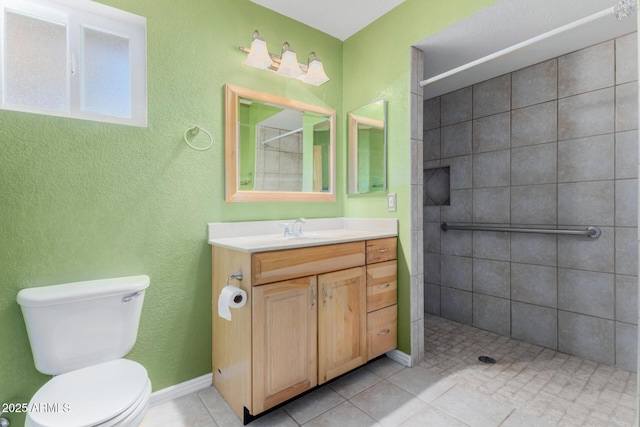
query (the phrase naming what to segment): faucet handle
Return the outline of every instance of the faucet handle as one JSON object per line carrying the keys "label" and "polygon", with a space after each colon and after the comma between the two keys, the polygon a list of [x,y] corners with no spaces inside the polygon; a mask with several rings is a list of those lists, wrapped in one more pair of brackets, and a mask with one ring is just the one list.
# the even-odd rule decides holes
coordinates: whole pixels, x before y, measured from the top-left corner
{"label": "faucet handle", "polygon": [[[304,218],[299,218],[294,221],[291,231],[293,235],[298,236],[302,236],[303,233],[302,228],[302,224],[307,222]],[[298,228],[297,232],[296,230],[296,225]]]}
{"label": "faucet handle", "polygon": [[288,223],[279,223],[277,224],[284,227],[284,232],[283,237],[288,237],[293,235],[293,234],[290,229]]}

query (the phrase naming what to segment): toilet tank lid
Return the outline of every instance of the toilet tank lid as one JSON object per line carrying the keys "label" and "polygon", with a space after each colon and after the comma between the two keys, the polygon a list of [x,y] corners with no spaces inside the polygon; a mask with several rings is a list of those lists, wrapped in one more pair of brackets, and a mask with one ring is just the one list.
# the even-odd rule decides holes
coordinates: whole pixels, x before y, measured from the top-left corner
{"label": "toilet tank lid", "polygon": [[144,290],[149,286],[150,278],[146,275],[133,276],[77,282],[55,285],[23,289],[18,292],[17,301],[21,306],[32,307],[52,305],[66,303],[70,301],[86,300],[116,295],[132,293]]}

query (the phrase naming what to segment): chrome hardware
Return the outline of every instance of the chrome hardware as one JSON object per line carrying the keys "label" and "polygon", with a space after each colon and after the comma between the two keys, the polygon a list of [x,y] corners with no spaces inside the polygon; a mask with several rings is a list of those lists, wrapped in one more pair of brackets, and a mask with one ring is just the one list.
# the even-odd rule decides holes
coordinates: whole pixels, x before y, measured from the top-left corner
{"label": "chrome hardware", "polygon": [[384,289],[390,287],[390,283],[389,283],[382,285],[378,285],[377,288],[380,289]]}
{"label": "chrome hardware", "polygon": [[486,231],[507,232],[532,233],[541,234],[568,235],[575,235],[586,236],[595,239],[599,238],[602,233],[598,227],[594,226],[590,226],[585,230],[559,229],[543,229],[521,228],[500,227],[484,226],[469,226],[451,225],[445,222],[442,222],[440,227],[442,231],[453,230]]}
{"label": "chrome hardware", "polygon": [[9,427],[10,423],[8,419],[2,417],[3,413],[4,412],[0,411],[0,427]]}
{"label": "chrome hardware", "polygon": [[[303,233],[302,228],[302,224],[307,222],[304,218],[299,218],[294,221],[291,232],[293,236],[302,236]],[[296,225],[298,225],[298,231],[296,231]]]}
{"label": "chrome hardware", "polygon": [[381,331],[376,334],[380,336],[389,334],[391,332],[390,329],[386,329],[386,330]]}
{"label": "chrome hardware", "polygon": [[293,236],[293,234],[289,228],[289,224],[287,223],[280,223],[277,225],[284,226],[284,232],[283,237],[288,237]]}
{"label": "chrome hardware", "polygon": [[243,279],[243,273],[241,269],[230,275],[227,278],[226,284],[228,287],[230,279],[236,279],[234,280],[242,281]]}
{"label": "chrome hardware", "polygon": [[134,293],[129,295],[122,298],[122,303],[124,304],[128,304],[130,301],[139,296],[142,294],[142,291],[138,291]]}
{"label": "chrome hardware", "polygon": [[390,248],[387,248],[383,249],[377,249],[376,252],[379,253],[383,253],[390,252],[391,250]]}

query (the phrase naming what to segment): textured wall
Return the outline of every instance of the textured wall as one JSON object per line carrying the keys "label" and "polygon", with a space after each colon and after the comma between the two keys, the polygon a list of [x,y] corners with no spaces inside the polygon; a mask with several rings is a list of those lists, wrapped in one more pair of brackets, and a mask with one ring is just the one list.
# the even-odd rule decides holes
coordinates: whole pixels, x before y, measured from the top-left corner
{"label": "textured wall", "polygon": [[[638,200],[637,37],[634,33],[425,101],[424,118],[424,167],[450,166],[451,206],[425,208],[425,310],[434,314],[555,349],[635,371],[637,355],[637,230]],[[595,241],[584,237],[439,230],[440,222],[563,228],[584,228],[590,225],[600,226],[603,235]]]}

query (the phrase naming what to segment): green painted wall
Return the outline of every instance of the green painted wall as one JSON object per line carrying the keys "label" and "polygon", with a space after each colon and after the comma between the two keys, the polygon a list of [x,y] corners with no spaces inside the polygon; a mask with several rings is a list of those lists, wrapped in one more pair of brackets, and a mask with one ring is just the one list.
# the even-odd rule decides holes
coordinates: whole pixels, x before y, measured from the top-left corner
{"label": "green painted wall", "polygon": [[[410,136],[410,91],[411,53],[409,47],[442,29],[491,4],[497,0],[408,0],[345,41],[343,45],[343,68],[344,72],[343,111],[351,111],[383,98],[388,101],[387,119],[388,131],[387,147],[388,163],[388,192],[397,194],[397,212],[386,212],[386,194],[349,195],[345,203],[345,217],[384,217],[397,218],[399,222],[398,275],[399,326],[398,335],[399,349],[410,355],[410,276],[409,265],[411,253],[410,212],[411,155]],[[344,157],[340,159],[343,168],[346,161]]]}
{"label": "green painted wall", "polygon": [[[205,239],[207,222],[276,219],[296,217],[391,217],[400,219],[399,284],[400,320],[400,349],[409,353],[409,276],[407,264],[410,255],[409,214],[409,45],[493,2],[489,0],[409,0],[344,43],[245,0],[191,0],[185,3],[165,0],[103,0],[107,4],[147,17],[149,127],[138,128],[0,110],[0,328],[1,355],[0,402],[26,402],[48,378],[35,370],[21,313],[14,297],[21,288],[82,280],[138,274],[150,274],[151,284],[146,296],[136,347],[128,356],[146,366],[156,390],[211,372],[211,250]],[[337,109],[337,201],[333,203],[224,203],[224,120],[223,87],[225,82]],[[389,100],[389,191],[398,193],[398,212],[387,214],[384,196],[346,196],[346,155],[344,113],[381,98]],[[282,42],[288,40],[302,58],[313,49],[322,59],[331,81],[318,88],[242,65],[245,56],[236,47],[249,44],[254,29],[259,29],[272,51],[278,51]],[[213,149],[201,153],[190,149],[182,141],[184,130],[195,124],[205,128],[214,136]],[[22,417],[11,415],[12,421],[20,425]]]}

